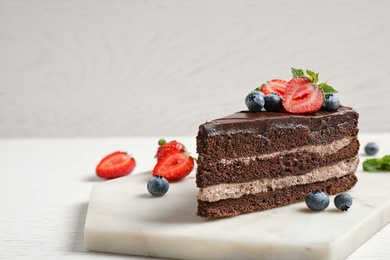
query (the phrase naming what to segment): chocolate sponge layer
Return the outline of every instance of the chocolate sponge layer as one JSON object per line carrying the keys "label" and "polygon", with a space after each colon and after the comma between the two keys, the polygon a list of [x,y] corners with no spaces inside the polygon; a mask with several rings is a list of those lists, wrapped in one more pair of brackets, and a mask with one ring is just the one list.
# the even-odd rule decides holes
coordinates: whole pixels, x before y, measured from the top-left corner
{"label": "chocolate sponge layer", "polygon": [[299,175],[304,174],[316,168],[331,165],[338,161],[347,160],[355,157],[359,149],[359,141],[355,136],[348,145],[334,153],[323,155],[313,152],[309,152],[305,150],[283,154],[270,158],[255,158],[247,162],[238,160],[234,160],[228,163],[219,161],[212,163],[202,163],[198,162],[196,181],[198,187],[201,188],[222,183],[240,183],[247,182],[263,178],[274,178],[293,175]]}
{"label": "chocolate sponge layer", "polygon": [[276,190],[269,192],[262,192],[257,194],[245,195],[236,199],[229,199],[213,202],[209,202],[198,200],[198,204],[197,215],[202,217],[211,218],[229,217],[239,215],[239,214],[265,210],[287,205],[303,201],[308,193],[314,190],[321,190],[329,195],[333,195],[339,193],[344,192],[354,187],[357,181],[357,177],[353,172],[340,178],[332,178],[326,181],[303,185],[298,185]]}

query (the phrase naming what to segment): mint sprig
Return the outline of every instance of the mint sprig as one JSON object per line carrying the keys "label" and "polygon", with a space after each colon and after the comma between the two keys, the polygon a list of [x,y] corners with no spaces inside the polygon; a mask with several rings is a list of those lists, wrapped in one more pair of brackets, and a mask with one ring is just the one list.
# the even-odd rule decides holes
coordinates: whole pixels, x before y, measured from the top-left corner
{"label": "mint sprig", "polygon": [[315,86],[319,87],[323,94],[323,102],[325,105],[325,95],[328,94],[332,94],[337,93],[337,90],[336,90],[331,86],[327,84],[327,81],[322,82],[318,82],[319,78],[319,74],[309,70],[306,70],[306,74],[302,69],[292,68],[291,67],[293,79],[294,78],[306,78],[310,80]]}
{"label": "mint sprig", "polygon": [[363,170],[369,172],[377,172],[390,171],[390,155],[385,155],[385,156],[381,158],[377,158],[367,159],[363,162]]}

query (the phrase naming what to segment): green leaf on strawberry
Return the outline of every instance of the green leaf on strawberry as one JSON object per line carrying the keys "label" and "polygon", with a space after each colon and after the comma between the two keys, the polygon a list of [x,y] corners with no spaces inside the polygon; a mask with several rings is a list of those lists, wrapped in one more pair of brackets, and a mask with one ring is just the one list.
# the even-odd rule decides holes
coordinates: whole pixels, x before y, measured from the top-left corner
{"label": "green leaf on strawberry", "polygon": [[306,70],[307,78],[311,80],[313,83],[317,83],[318,82],[319,74],[309,70]]}
{"label": "green leaf on strawberry", "polygon": [[321,83],[318,84],[318,85],[322,90],[324,93],[325,94],[332,94],[337,93],[337,89],[336,91],[332,86],[329,85],[325,82]]}
{"label": "green leaf on strawberry", "polygon": [[301,69],[292,68],[291,67],[292,71],[293,78],[305,77],[305,74],[303,70]]}

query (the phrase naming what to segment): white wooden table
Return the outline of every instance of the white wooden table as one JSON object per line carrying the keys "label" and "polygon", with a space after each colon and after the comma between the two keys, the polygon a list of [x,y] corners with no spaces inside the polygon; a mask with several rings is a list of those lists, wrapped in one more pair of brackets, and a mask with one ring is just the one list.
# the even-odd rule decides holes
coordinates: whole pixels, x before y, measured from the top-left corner
{"label": "white wooden table", "polygon": [[[142,257],[135,257],[89,252],[84,248],[84,226],[91,188],[93,184],[104,181],[95,176],[94,169],[99,160],[108,153],[117,150],[125,150],[132,154],[137,160],[137,166],[133,174],[151,171],[155,163],[154,155],[159,137],[131,137],[133,138],[73,139],[0,139],[0,172],[1,176],[0,189],[0,259],[12,259],[23,258],[34,259],[38,258],[59,259],[65,258],[80,259],[146,259]],[[390,225],[387,225],[351,255],[348,259],[388,259],[390,252]],[[379,134],[361,134],[360,139],[362,147],[369,141],[373,141],[379,144],[381,148],[379,156],[390,153],[390,132]],[[195,137],[179,137],[164,137],[179,140],[185,143],[189,151],[195,154]]]}

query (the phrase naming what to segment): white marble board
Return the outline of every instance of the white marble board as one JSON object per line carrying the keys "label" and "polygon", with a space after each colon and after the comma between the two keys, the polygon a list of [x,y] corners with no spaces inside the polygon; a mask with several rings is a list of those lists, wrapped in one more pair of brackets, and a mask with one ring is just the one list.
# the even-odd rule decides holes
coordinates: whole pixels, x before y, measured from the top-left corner
{"label": "white marble board", "polygon": [[85,245],[88,250],[95,251],[178,259],[344,259],[390,221],[390,173],[366,173],[361,170],[361,165],[358,172],[359,182],[350,192],[354,199],[353,207],[347,212],[338,211],[333,204],[333,196],[331,196],[331,204],[325,211],[319,212],[310,211],[303,202],[288,206],[261,212],[246,214],[230,218],[209,220],[196,216],[196,202],[195,171],[183,181],[171,184],[170,189],[164,197],[153,197],[146,191],[146,184],[151,172],[139,173],[93,185],[85,226]]}

